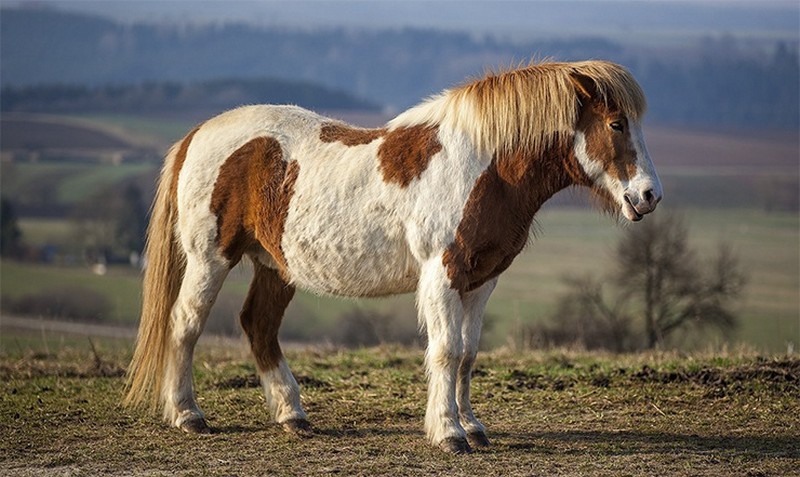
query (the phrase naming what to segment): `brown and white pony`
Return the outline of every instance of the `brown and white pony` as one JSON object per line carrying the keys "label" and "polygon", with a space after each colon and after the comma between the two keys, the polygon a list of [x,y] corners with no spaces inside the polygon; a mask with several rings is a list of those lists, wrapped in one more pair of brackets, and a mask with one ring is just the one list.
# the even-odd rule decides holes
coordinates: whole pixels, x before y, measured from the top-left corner
{"label": "brown and white pony", "polygon": [[247,106],[226,112],[198,126],[172,148],[163,167],[148,234],[143,311],[135,353],[129,368],[127,404],[134,405],[150,398],[153,407],[162,406],[165,421],[190,433],[210,432],[194,397],[192,378],[193,350],[222,283],[233,266],[246,256],[254,263],[254,277],[239,320],[250,341],[272,417],[289,431],[307,434],[310,428],[300,400],[298,385],[284,359],[277,338],[282,316],[297,287],[316,293],[355,297],[372,297],[416,291],[420,325],[427,329],[428,398],[425,427],[430,442],[452,452],[469,452],[471,447],[488,445],[483,425],[474,417],[469,398],[470,376],[476,355],[485,305],[501,274],[525,246],[534,215],[553,194],[572,185],[590,187],[604,208],[636,222],[655,209],[663,193],[640,132],[645,103],[643,92],[627,70],[611,62],[591,61],[574,63],[542,63],[492,75],[449,90],[402,113],[381,129],[360,129],[294,106]]}

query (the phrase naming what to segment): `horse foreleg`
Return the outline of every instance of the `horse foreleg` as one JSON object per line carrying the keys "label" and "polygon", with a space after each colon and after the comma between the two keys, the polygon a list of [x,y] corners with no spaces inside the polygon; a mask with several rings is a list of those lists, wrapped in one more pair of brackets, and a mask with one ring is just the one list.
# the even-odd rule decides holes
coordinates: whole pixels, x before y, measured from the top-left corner
{"label": "horse foreleg", "polygon": [[217,260],[203,258],[188,254],[187,259],[186,270],[177,300],[173,307],[171,334],[162,399],[164,403],[164,417],[167,422],[190,433],[210,433],[202,412],[196,403],[193,389],[192,368],[193,352],[198,339],[202,332],[210,310],[229,269],[227,264]]}
{"label": "horse foreleg", "polygon": [[299,387],[282,354],[278,339],[278,333],[284,312],[294,294],[294,287],[285,282],[278,272],[254,260],[254,275],[249,292],[240,316],[240,322],[250,342],[260,375],[267,403],[274,420],[283,425],[287,431],[303,434],[310,432],[310,427],[300,402]]}
{"label": "horse foreleg", "polygon": [[470,401],[470,386],[471,374],[478,350],[485,306],[497,282],[496,278],[476,289],[465,294],[462,299],[465,315],[461,330],[463,345],[463,354],[458,370],[456,386],[456,397],[458,406],[460,422],[467,434],[467,438],[470,444],[475,447],[484,447],[489,445],[484,426],[475,418]]}
{"label": "horse foreleg", "polygon": [[428,398],[425,422],[425,428],[428,439],[434,444],[454,453],[470,452],[471,450],[466,438],[466,434],[459,421],[457,404],[455,399],[457,371],[462,358],[463,348],[461,330],[464,312],[458,291],[452,288],[445,269],[440,259],[433,259],[423,265],[417,292],[417,301],[420,320],[427,327],[428,343],[426,354],[426,366],[428,377]]}

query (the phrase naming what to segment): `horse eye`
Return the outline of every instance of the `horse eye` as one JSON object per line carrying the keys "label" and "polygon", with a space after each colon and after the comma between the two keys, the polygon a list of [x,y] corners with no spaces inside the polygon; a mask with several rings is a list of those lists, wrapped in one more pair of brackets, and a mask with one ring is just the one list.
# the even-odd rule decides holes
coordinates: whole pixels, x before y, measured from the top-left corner
{"label": "horse eye", "polygon": [[609,126],[615,131],[619,132],[623,132],[624,126],[623,128],[623,124],[619,121],[615,121],[609,124]]}

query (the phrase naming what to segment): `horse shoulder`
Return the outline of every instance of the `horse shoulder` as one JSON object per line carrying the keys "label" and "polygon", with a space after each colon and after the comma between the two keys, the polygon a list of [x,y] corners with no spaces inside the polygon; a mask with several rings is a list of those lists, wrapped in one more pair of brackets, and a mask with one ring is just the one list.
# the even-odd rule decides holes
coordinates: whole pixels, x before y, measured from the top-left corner
{"label": "horse shoulder", "polygon": [[409,244],[421,263],[440,254],[455,240],[457,228],[464,218],[469,198],[477,182],[490,163],[490,158],[481,156],[470,143],[469,139],[457,131],[443,129],[438,134],[443,147],[430,162],[428,168],[418,181],[409,187],[409,212],[405,215]]}
{"label": "horse shoulder", "polygon": [[518,193],[498,171],[496,162],[492,161],[481,173],[475,181],[466,201],[452,241],[448,245],[442,257],[453,287],[463,292],[474,290],[497,276],[508,268],[527,243],[533,213],[525,214],[519,209],[525,208],[525,200],[518,197]]}

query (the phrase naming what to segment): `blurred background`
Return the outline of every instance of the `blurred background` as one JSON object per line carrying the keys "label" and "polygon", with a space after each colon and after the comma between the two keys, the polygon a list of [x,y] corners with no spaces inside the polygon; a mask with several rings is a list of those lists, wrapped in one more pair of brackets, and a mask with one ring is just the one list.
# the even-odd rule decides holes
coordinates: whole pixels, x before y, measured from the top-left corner
{"label": "blurred background", "polygon": [[[199,121],[244,103],[292,103],[363,126],[377,126],[425,97],[486,72],[536,59],[575,60],[602,57],[629,67],[644,88],[650,104],[645,131],[650,152],[662,178],[666,196],[658,212],[639,225],[623,226],[597,213],[579,193],[559,194],[537,217],[536,236],[500,282],[487,308],[484,347],[573,346],[628,351],[655,346],[688,350],[745,346],[768,353],[791,352],[800,344],[800,133],[798,51],[800,44],[800,7],[796,1],[371,1],[167,1],[4,1],[0,2],[0,177],[2,233],[0,344],[5,348],[57,337],[63,341],[83,333],[133,337],[140,307],[141,250],[157,174],[165,151]],[[343,300],[297,293],[281,329],[285,341],[357,346],[394,342],[419,343],[412,295],[376,300]],[[666,257],[665,275],[673,281],[656,310],[664,321],[653,343],[641,293],[619,280],[626,241],[639,232],[673,237],[686,253]],[[214,334],[240,336],[236,317],[249,285],[249,266],[235,268],[217,302],[207,329]],[[705,292],[699,297],[680,290],[689,283]]]}

